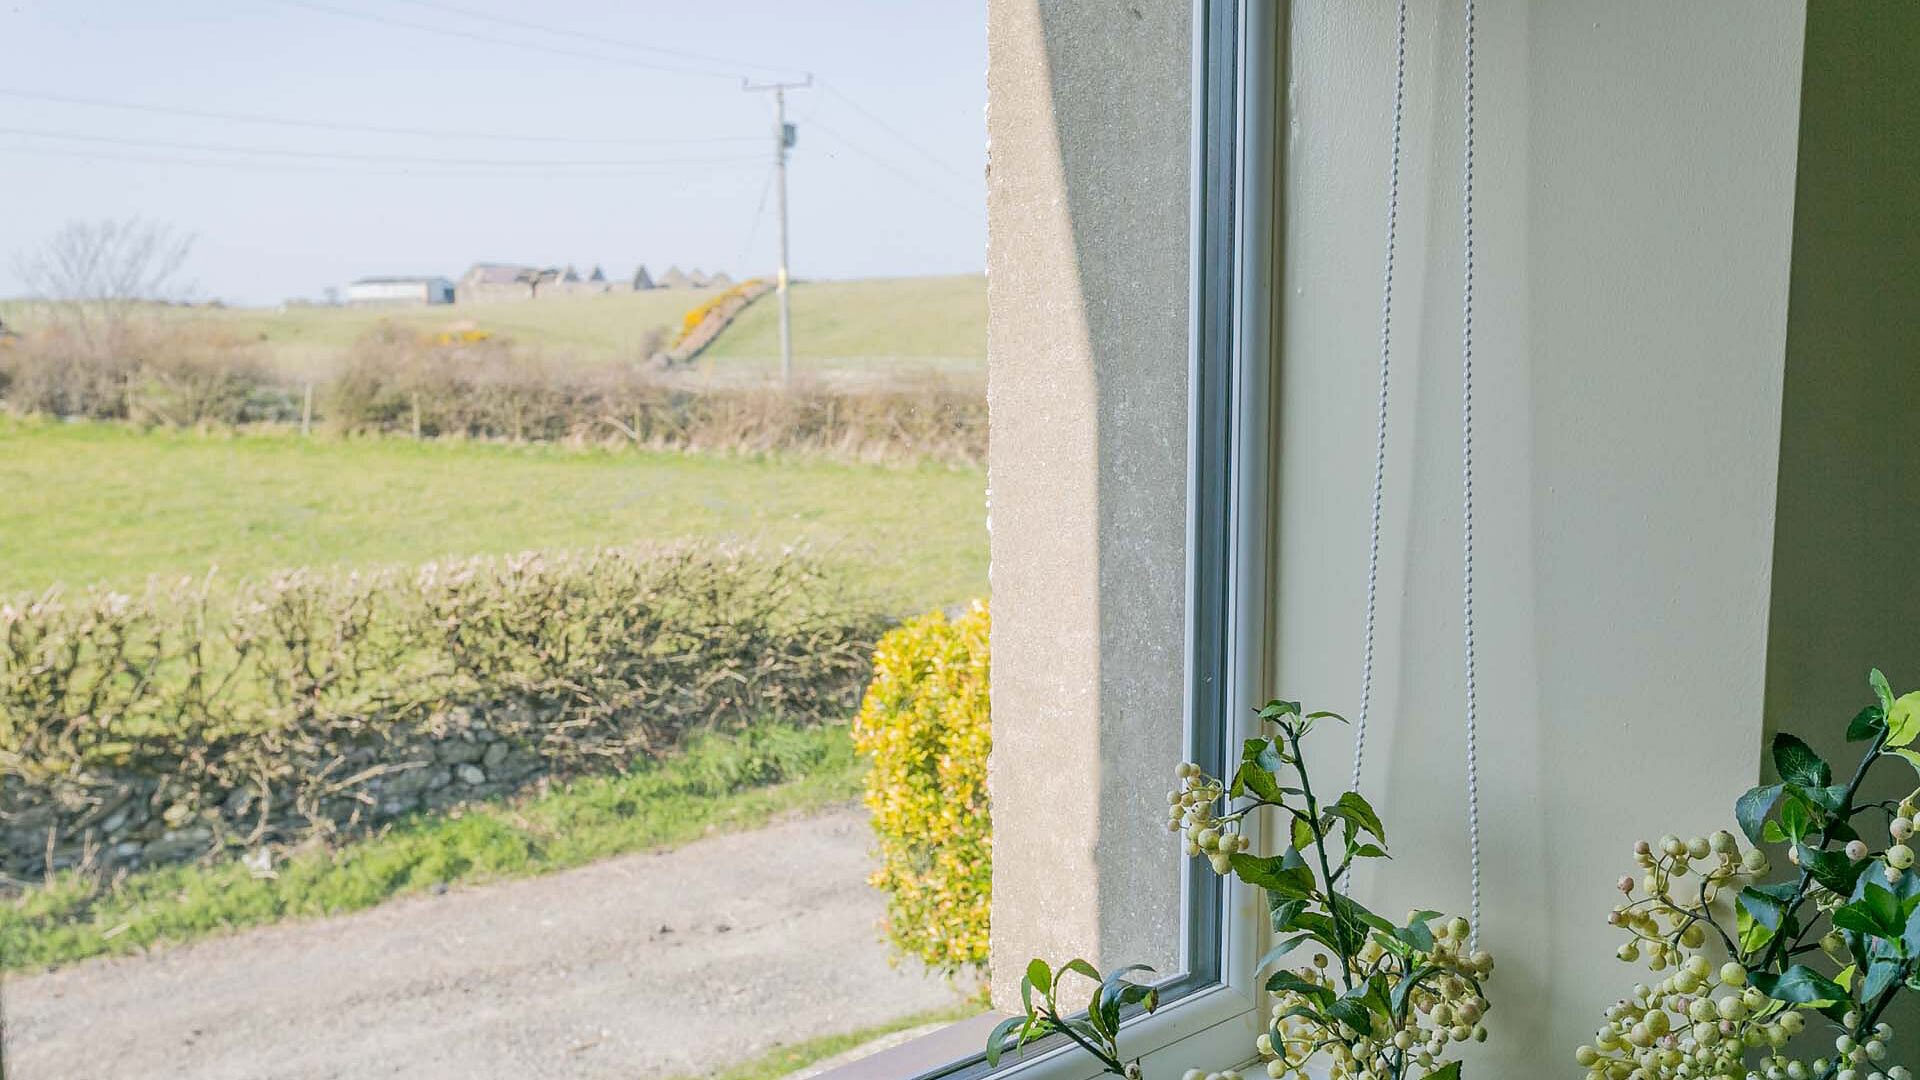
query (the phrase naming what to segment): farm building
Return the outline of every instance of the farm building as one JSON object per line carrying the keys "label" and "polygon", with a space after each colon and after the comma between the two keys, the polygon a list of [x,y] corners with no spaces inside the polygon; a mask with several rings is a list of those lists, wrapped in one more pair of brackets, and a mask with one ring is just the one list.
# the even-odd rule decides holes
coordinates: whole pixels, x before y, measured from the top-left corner
{"label": "farm building", "polygon": [[414,276],[410,277],[365,277],[347,285],[346,299],[349,304],[360,305],[450,304],[455,300],[455,287],[453,282],[443,277],[431,276]]}

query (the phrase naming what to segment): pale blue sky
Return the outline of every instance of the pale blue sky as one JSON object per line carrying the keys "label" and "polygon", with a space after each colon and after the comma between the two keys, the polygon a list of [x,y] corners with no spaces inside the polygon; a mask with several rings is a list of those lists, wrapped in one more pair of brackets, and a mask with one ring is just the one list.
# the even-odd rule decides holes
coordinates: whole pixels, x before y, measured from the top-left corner
{"label": "pale blue sky", "polygon": [[[657,274],[671,264],[749,275],[773,266],[775,228],[771,195],[754,223],[771,167],[771,101],[739,90],[739,78],[814,72],[824,87],[790,94],[789,115],[801,128],[791,167],[793,272],[807,278],[977,271],[984,267],[984,2],[551,0],[540,5],[487,0],[14,0],[0,5],[0,296],[22,291],[16,261],[66,219],[136,216],[167,222],[198,238],[187,271],[200,297],[267,304],[367,275],[429,272],[456,276],[475,260],[594,265],[623,276],[642,260]],[[48,101],[45,96],[330,124],[462,133],[458,138],[262,123]],[[521,140],[467,138],[465,132],[541,137]]]}

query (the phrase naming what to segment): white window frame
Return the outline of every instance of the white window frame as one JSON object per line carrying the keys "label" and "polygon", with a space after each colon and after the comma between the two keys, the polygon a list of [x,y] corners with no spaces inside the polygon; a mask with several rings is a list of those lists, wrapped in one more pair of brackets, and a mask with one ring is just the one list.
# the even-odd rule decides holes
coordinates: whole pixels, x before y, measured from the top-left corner
{"label": "white window frame", "polygon": [[[1252,712],[1268,693],[1271,440],[1269,436],[1275,384],[1278,237],[1276,119],[1284,41],[1284,15],[1274,0],[1194,0],[1189,395],[1185,741],[1191,757],[1217,776],[1230,772],[1242,740],[1259,734]],[[1266,906],[1260,892],[1189,859],[1183,890],[1182,974],[1164,982],[1161,1008],[1124,1019],[1119,1044],[1125,1059],[1140,1058],[1149,1077],[1177,1076],[1187,1067],[1224,1068],[1249,1061],[1266,1018],[1254,964],[1269,937]],[[917,1080],[1093,1080],[1102,1070],[1089,1056],[1064,1038],[1032,1045],[989,1072],[979,1054],[924,1073]]]}

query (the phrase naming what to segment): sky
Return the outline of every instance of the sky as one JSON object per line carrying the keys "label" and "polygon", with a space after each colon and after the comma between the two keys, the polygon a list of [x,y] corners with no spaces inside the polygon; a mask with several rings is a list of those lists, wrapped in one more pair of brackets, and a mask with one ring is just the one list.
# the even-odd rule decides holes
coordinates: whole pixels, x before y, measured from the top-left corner
{"label": "sky", "polygon": [[816,0],[802,4],[772,0],[552,0],[538,5],[493,0],[0,0],[0,297],[28,292],[20,267],[64,221],[138,217],[194,237],[183,278],[196,299],[251,305],[314,297],[364,275],[435,274],[455,278],[476,260],[605,269],[612,277],[677,265],[747,276],[776,266],[772,95],[742,91],[741,79],[815,81],[788,95],[788,117],[799,129],[790,161],[791,267],[797,278],[830,278],[980,272],[985,260],[985,1]]}

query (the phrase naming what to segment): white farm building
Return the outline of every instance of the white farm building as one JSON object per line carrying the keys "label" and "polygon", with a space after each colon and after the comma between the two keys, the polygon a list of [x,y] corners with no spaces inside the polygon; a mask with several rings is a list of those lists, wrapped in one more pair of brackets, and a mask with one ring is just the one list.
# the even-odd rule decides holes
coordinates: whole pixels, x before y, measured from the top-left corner
{"label": "white farm building", "polygon": [[366,277],[353,282],[346,287],[346,299],[349,304],[359,305],[450,304],[454,299],[454,283],[446,277]]}

